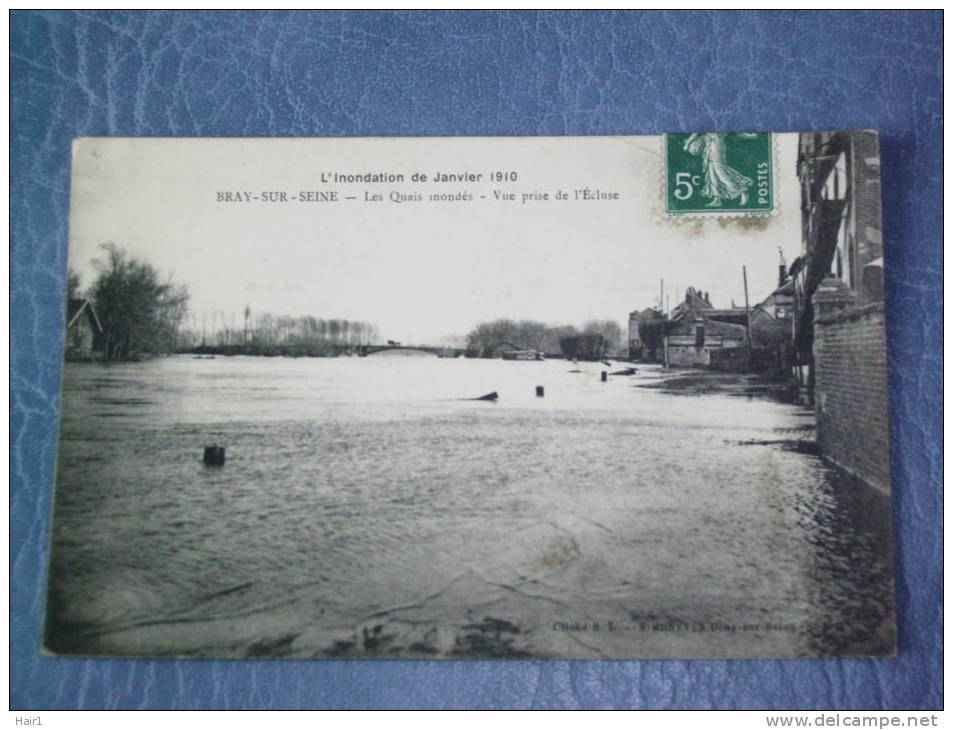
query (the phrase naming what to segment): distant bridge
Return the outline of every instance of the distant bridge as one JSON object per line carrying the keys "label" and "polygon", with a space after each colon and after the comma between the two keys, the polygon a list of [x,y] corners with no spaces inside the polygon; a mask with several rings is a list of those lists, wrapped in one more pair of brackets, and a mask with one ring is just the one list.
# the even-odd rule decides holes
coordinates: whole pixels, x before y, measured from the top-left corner
{"label": "distant bridge", "polygon": [[416,345],[405,345],[397,343],[377,345],[360,345],[355,347],[355,352],[362,357],[381,352],[400,350],[425,352],[440,357],[446,357],[453,358],[458,357],[464,353],[464,349],[444,346]]}

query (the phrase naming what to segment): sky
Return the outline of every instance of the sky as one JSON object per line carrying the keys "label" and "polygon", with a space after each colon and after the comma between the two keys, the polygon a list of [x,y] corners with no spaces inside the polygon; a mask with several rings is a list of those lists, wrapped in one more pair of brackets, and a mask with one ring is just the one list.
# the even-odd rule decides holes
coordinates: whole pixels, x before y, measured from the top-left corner
{"label": "sky", "polygon": [[[361,320],[376,324],[383,339],[435,344],[448,335],[464,335],[479,322],[503,317],[580,325],[589,319],[612,319],[624,326],[629,312],[657,305],[661,279],[672,308],[690,285],[708,292],[713,305],[744,305],[742,266],[746,267],[752,306],[776,288],[780,248],[789,264],[801,251],[799,183],[795,173],[797,134],[775,136],[776,214],[768,218],[672,218],[663,206],[663,137],[311,139],[207,139],[87,138],[74,142],[70,229],[70,264],[86,287],[93,282],[103,243],[114,243],[189,287],[193,319],[220,317],[240,322],[246,304],[255,313]],[[334,182],[334,175],[404,175],[403,183]],[[576,200],[576,190],[618,194],[610,199]],[[470,194],[472,201],[429,200],[430,195],[453,196]],[[481,178],[436,182],[437,173]],[[316,198],[336,193],[338,201],[302,200],[302,191]],[[421,197],[421,201],[391,202],[394,194]]]}

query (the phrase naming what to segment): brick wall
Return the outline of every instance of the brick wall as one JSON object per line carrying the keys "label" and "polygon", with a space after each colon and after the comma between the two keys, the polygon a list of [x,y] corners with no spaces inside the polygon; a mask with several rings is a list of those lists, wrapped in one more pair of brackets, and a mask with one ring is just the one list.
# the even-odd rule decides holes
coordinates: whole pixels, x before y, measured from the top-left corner
{"label": "brick wall", "polygon": [[889,493],[890,486],[885,333],[883,302],[879,302],[819,315],[815,320],[815,395],[818,445],[823,456],[882,491]]}

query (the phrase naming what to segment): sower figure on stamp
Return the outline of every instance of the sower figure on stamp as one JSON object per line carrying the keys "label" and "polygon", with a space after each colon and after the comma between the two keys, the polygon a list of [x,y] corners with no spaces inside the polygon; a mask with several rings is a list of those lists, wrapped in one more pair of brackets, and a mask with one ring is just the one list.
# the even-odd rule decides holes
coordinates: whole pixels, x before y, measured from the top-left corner
{"label": "sower figure on stamp", "polygon": [[[724,134],[712,133],[698,134],[693,132],[684,143],[684,149],[690,154],[701,157],[705,181],[701,194],[710,200],[705,207],[716,207],[722,205],[722,197],[732,200],[739,198],[739,207],[744,207],[748,199],[747,190],[752,186],[753,181],[728,165],[726,161],[726,146]],[[738,136],[753,137],[757,135],[746,134]]]}

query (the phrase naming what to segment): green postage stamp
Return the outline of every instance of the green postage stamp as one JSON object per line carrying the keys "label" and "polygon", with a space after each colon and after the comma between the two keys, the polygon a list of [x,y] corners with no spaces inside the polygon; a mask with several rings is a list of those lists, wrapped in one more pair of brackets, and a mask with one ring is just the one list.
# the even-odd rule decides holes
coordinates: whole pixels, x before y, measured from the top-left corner
{"label": "green postage stamp", "polygon": [[772,156],[772,135],[768,133],[695,133],[691,134],[668,134],[665,138],[665,195],[667,212],[671,215],[716,213],[723,214],[768,214],[774,211],[774,168]]}

